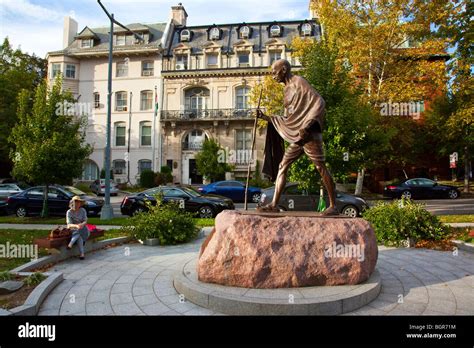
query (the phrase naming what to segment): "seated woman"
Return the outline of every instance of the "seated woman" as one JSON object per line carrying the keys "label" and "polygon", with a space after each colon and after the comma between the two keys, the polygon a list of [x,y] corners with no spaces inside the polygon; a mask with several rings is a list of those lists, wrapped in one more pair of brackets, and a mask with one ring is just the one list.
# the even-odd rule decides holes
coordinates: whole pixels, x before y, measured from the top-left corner
{"label": "seated woman", "polygon": [[72,237],[70,242],[67,247],[69,251],[75,243],[78,242],[80,253],[80,259],[84,261],[84,248],[87,238],[91,235],[86,225],[87,223],[87,211],[81,206],[86,202],[78,196],[74,196],[70,203],[70,208],[67,212],[66,216],[67,228],[72,229]]}

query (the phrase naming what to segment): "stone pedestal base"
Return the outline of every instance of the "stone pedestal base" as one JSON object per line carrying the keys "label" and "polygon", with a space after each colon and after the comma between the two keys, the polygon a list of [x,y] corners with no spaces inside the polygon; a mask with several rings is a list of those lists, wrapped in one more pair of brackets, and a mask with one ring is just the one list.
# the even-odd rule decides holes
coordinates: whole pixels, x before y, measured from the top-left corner
{"label": "stone pedestal base", "polygon": [[216,217],[215,228],[202,245],[197,268],[198,281],[237,287],[270,289],[330,285],[355,285],[368,280],[375,268],[378,252],[375,234],[369,223],[363,219],[340,217],[323,217],[317,214],[308,213],[274,214],[259,214],[234,211],[224,211]]}

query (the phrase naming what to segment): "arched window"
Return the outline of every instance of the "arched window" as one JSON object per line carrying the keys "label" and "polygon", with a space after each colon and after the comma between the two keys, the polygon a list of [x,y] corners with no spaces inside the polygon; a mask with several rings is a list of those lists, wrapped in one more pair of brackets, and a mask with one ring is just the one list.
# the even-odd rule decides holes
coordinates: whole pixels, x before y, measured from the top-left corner
{"label": "arched window", "polygon": [[206,134],[201,130],[193,130],[187,134],[183,141],[183,150],[201,150],[204,142],[207,138]]}
{"label": "arched window", "polygon": [[152,123],[148,121],[143,121],[145,122],[140,122],[140,146],[151,146],[152,144]]}
{"label": "arched window", "polygon": [[145,170],[152,170],[152,161],[147,159],[143,159],[138,161],[138,174],[140,174]]}
{"label": "arched window", "polygon": [[280,26],[275,24],[276,25],[272,25],[270,29],[270,33],[272,37],[277,37],[281,36],[281,28]]}
{"label": "arched window", "polygon": [[145,90],[147,91],[141,91],[140,96],[140,110],[144,111],[145,110],[151,110],[153,107],[153,91],[149,90]]}
{"label": "arched window", "polygon": [[185,91],[185,105],[186,111],[195,117],[200,116],[204,110],[207,110],[208,101],[210,96],[210,91],[206,88],[196,87],[198,88],[192,88]]}
{"label": "arched window", "polygon": [[249,38],[250,34],[250,28],[247,26],[242,26],[239,31],[239,35],[241,39],[245,39]]}
{"label": "arched window", "polygon": [[85,161],[82,175],[81,180],[89,181],[93,181],[99,179],[99,169],[96,163],[89,159]]}
{"label": "arched window", "polygon": [[114,124],[115,136],[115,146],[119,147],[120,146],[125,146],[126,144],[126,123],[124,122],[117,122]]}
{"label": "arched window", "polygon": [[215,27],[211,29],[210,32],[209,36],[211,40],[218,40],[220,37],[220,29],[216,27]]}
{"label": "arched window", "polygon": [[301,32],[302,36],[311,36],[312,32],[312,28],[311,24],[307,23],[304,23],[301,28]]}
{"label": "arched window", "polygon": [[189,42],[191,38],[191,32],[187,29],[185,29],[181,31],[180,36],[180,41],[182,42],[187,41]]}
{"label": "arched window", "polygon": [[246,86],[241,86],[236,89],[236,109],[240,110],[244,110],[248,109],[249,105],[249,96],[250,88]]}

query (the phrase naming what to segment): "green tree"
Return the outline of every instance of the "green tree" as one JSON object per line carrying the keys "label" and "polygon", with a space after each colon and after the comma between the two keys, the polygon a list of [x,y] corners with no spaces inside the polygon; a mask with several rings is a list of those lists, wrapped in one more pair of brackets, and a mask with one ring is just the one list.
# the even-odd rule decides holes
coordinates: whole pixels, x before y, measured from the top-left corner
{"label": "green tree", "polygon": [[220,146],[214,139],[206,139],[203,144],[202,150],[196,155],[196,163],[198,172],[206,178],[213,182],[218,180],[222,180],[225,176],[225,173],[231,170],[231,167],[227,163],[227,159],[225,151]]}
{"label": "green tree", "polygon": [[18,101],[17,96],[22,89],[33,90],[39,84],[46,74],[46,60],[35,56],[24,53],[19,49],[13,50],[7,37],[0,47],[0,177],[9,175],[12,168],[13,164],[9,157],[10,147],[8,139],[12,129],[17,121],[17,117]]}
{"label": "green tree", "polygon": [[12,131],[9,139],[14,147],[9,154],[14,164],[13,175],[17,178],[46,186],[43,201],[42,217],[48,216],[48,206],[47,201],[49,185],[54,184],[68,184],[75,178],[81,175],[84,160],[93,152],[91,146],[85,143],[85,118],[81,116],[71,116],[69,111],[64,108],[65,102],[72,103],[74,100],[69,92],[62,92],[62,79],[58,77],[49,91],[46,79],[36,88],[33,99],[29,91],[25,90],[19,93],[18,121]]}

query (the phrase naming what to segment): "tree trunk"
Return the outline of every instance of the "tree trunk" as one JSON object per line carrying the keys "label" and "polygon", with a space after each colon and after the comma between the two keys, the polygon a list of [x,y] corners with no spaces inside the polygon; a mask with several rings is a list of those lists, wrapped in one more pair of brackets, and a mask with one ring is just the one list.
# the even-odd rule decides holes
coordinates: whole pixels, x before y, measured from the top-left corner
{"label": "tree trunk", "polygon": [[43,198],[43,205],[41,213],[41,217],[44,218],[48,217],[49,216],[48,197],[49,190],[49,186],[48,183],[45,187]]}
{"label": "tree trunk", "polygon": [[469,180],[470,168],[469,153],[468,148],[469,147],[465,146],[464,151],[464,189],[463,193],[469,193]]}
{"label": "tree trunk", "polygon": [[362,193],[363,184],[365,173],[365,168],[363,168],[358,171],[356,186],[355,191],[355,195],[361,195]]}

